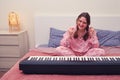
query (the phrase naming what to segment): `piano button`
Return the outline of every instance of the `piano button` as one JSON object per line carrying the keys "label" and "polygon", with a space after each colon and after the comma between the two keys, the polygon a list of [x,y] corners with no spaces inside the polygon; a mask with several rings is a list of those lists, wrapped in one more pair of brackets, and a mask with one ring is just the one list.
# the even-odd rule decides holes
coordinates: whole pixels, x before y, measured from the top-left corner
{"label": "piano button", "polygon": [[94,61],[94,58],[91,58],[92,61]]}
{"label": "piano button", "polygon": [[107,60],[105,56],[104,58],[105,62]]}
{"label": "piano button", "polygon": [[110,61],[110,58],[108,56],[108,61]]}
{"label": "piano button", "polygon": [[101,61],[101,58],[98,58],[99,61]]}
{"label": "piano button", "polygon": [[120,61],[120,58],[117,57],[117,59],[116,57],[117,61]]}
{"label": "piano button", "polygon": [[32,56],[31,56],[27,59],[30,60],[31,60]]}
{"label": "piano button", "polygon": [[105,58],[103,56],[102,60],[105,61]]}
{"label": "piano button", "polygon": [[90,58],[88,58],[88,61],[90,61]]}
{"label": "piano button", "polygon": [[79,57],[79,61],[81,61],[81,57]]}
{"label": "piano button", "polygon": [[97,57],[94,58],[96,59],[94,60],[99,61],[99,58]]}
{"label": "piano button", "polygon": [[76,59],[77,58],[73,57],[73,60],[76,61]]}
{"label": "piano button", "polygon": [[88,61],[88,57],[85,57],[85,61]]}
{"label": "piano button", "polygon": [[115,61],[113,60],[115,59],[111,58],[110,57],[111,61]]}
{"label": "piano button", "polygon": [[94,61],[96,61],[96,57],[93,57]]}
{"label": "piano button", "polygon": [[101,57],[98,57],[98,60],[101,61],[102,61]]}
{"label": "piano button", "polygon": [[62,60],[61,56],[60,58],[59,56],[59,60]]}
{"label": "piano button", "polygon": [[52,57],[51,60],[52,61],[55,59]]}
{"label": "piano button", "polygon": [[64,56],[62,59],[65,60]]}
{"label": "piano button", "polygon": [[77,61],[79,61],[79,57],[77,57]]}
{"label": "piano button", "polygon": [[71,57],[69,58],[70,60],[71,62]]}
{"label": "piano button", "polygon": [[108,61],[108,58],[105,57],[105,61]]}
{"label": "piano button", "polygon": [[116,62],[118,60],[114,57],[113,57]]}
{"label": "piano button", "polygon": [[65,61],[66,59],[69,60],[69,57],[66,58],[65,56]]}
{"label": "piano button", "polygon": [[77,57],[75,57],[75,61],[77,61]]}
{"label": "piano button", "polygon": [[39,56],[37,59],[38,62],[39,58]]}
{"label": "piano button", "polygon": [[62,56],[61,60],[64,61],[64,58]]}
{"label": "piano button", "polygon": [[46,58],[46,56],[44,59],[45,62]]}
{"label": "piano button", "polygon": [[115,59],[116,58],[112,57],[113,61],[115,61]]}
{"label": "piano button", "polygon": [[91,62],[91,57],[89,59]]}
{"label": "piano button", "polygon": [[39,60],[43,60],[43,57],[40,57]]}

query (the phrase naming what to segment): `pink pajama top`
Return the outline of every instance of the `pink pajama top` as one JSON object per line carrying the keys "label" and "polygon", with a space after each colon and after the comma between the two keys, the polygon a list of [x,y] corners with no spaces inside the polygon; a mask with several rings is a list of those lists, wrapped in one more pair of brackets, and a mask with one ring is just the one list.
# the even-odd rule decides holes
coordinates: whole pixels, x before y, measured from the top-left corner
{"label": "pink pajama top", "polygon": [[[98,39],[96,35],[96,31],[95,30],[91,38],[90,36],[85,42],[84,40],[81,36],[81,38],[79,37],[75,39],[73,37],[71,38],[69,37],[70,35],[68,31],[66,31],[63,36],[63,38],[60,43],[60,45],[65,47],[69,48],[74,52],[82,53],[82,54],[87,52],[89,49],[94,48],[95,45],[99,45]],[[73,28],[74,33],[76,31],[76,27],[70,27],[68,30],[71,28]]]}

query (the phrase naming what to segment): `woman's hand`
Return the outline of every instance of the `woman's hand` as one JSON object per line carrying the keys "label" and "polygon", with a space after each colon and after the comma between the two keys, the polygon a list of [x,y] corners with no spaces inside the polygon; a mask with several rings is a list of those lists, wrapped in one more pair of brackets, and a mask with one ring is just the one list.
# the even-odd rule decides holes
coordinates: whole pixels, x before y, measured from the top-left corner
{"label": "woman's hand", "polygon": [[89,36],[92,37],[96,35],[96,33],[93,27],[90,27],[89,30]]}
{"label": "woman's hand", "polygon": [[90,42],[91,45],[92,43],[92,48],[98,48],[99,47],[99,43],[98,38],[97,38],[95,29],[92,27],[90,27],[89,30]]}
{"label": "woman's hand", "polygon": [[70,38],[73,37],[74,29],[75,28],[70,28],[68,31],[68,32],[70,36]]}

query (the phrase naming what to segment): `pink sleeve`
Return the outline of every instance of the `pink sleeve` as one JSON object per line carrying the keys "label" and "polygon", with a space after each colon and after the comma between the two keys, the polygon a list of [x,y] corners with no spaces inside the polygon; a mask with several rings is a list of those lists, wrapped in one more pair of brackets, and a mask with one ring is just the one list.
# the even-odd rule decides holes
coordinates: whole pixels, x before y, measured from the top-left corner
{"label": "pink sleeve", "polygon": [[74,28],[72,27],[68,29],[63,35],[63,37],[61,41],[60,40],[60,44],[61,46],[70,47],[70,42],[71,40],[69,32],[69,29]]}
{"label": "pink sleeve", "polygon": [[61,47],[62,46],[69,47],[70,43],[69,40],[70,42],[69,38],[70,40],[69,36],[69,32],[67,30],[63,35],[63,37],[61,41],[60,42]]}

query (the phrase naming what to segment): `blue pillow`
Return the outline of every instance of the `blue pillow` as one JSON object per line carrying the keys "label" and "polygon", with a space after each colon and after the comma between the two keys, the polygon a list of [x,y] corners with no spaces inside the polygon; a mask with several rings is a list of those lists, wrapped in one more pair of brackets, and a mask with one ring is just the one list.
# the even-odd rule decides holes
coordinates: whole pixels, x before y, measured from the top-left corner
{"label": "blue pillow", "polygon": [[120,46],[120,31],[115,31],[105,30],[101,30],[97,29],[96,32],[97,30],[97,36],[101,47],[102,46]]}
{"label": "blue pillow", "polygon": [[54,47],[54,48],[59,46],[60,45],[60,41],[63,37],[63,35],[65,32],[65,31],[53,28],[50,28],[50,33],[49,40],[48,47]]}
{"label": "blue pillow", "polygon": [[[96,29],[97,35],[100,45],[101,46],[120,46],[120,31],[116,31],[104,30]],[[54,47],[54,48],[59,46],[60,45],[60,41],[63,37],[63,35],[65,32],[65,31],[53,28],[50,28],[50,34],[49,38],[48,47]]]}

